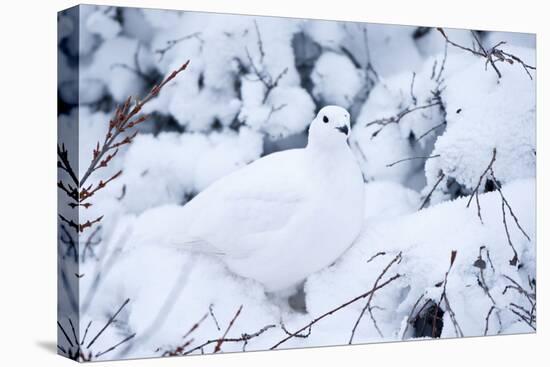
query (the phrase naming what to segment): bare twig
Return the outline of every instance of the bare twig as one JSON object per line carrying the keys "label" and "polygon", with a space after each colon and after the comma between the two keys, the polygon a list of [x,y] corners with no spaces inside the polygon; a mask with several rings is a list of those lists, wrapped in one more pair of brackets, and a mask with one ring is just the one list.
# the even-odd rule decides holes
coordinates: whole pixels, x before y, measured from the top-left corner
{"label": "bare twig", "polygon": [[416,140],[417,142],[426,136],[433,131],[434,131],[441,127],[446,125],[448,123],[445,121],[441,122],[443,123],[438,124],[435,126],[431,128],[419,136]]}
{"label": "bare twig", "polygon": [[[115,110],[114,117],[110,120],[108,129],[102,143],[98,141],[93,151],[91,162],[85,171],[81,179],[79,179],[68,158],[68,152],[64,144],[58,145],[57,153],[58,157],[58,168],[68,173],[72,181],[72,185],[59,181],[57,186],[73,201],[68,205],[72,207],[81,206],[88,208],[91,204],[85,201],[104,188],[112,181],[120,177],[122,171],[117,172],[105,181],[101,180],[96,184],[86,185],[87,179],[96,171],[107,166],[117,154],[120,147],[131,143],[136,136],[137,131],[122,138],[119,137],[146,120],[148,115],[139,115],[144,105],[159,94],[163,87],[172,80],[182,71],[187,68],[190,61],[186,61],[181,67],[174,71],[159,84],[154,86],[148,94],[141,100],[135,100],[132,108],[132,97],[127,98],[125,102]],[[77,232],[81,232],[99,222],[103,216],[87,221],[82,225],[59,214],[60,219],[65,222]]]}
{"label": "bare twig", "polygon": [[446,42],[445,45],[444,54],[440,69],[436,78],[436,82],[441,82],[442,80],[442,76],[446,63],[448,52],[448,42]]}
{"label": "bare twig", "polygon": [[218,331],[222,330],[221,329],[219,325],[218,321],[213,311],[213,304],[210,304],[209,307],[209,313],[213,320],[215,324]]}
{"label": "bare twig", "polygon": [[194,324],[191,327],[183,336],[182,338],[185,339],[192,333],[196,330],[197,330],[204,320],[208,317],[209,313],[207,312]]}
{"label": "bare twig", "polygon": [[167,52],[170,50],[179,43],[192,39],[196,39],[200,41],[201,43],[205,42],[201,39],[201,32],[195,32],[188,35],[178,38],[171,40],[166,41],[165,46],[165,47],[157,49],[154,52],[159,55],[159,61],[161,61]]}
{"label": "bare twig", "polygon": [[445,175],[442,171],[440,171],[438,177],[438,179],[428,194],[423,201],[421,205],[418,210],[420,210],[424,208],[428,203],[430,200],[432,195],[435,191],[436,189],[442,181],[444,179]]}
{"label": "bare twig", "polygon": [[412,74],[412,78],[410,86],[410,95],[414,105],[418,104],[417,103],[417,99],[414,93],[414,86],[416,74],[414,71]]}
{"label": "bare twig", "polygon": [[72,348],[74,346],[71,340],[63,327],[60,323],[61,322],[57,321],[58,328],[62,331],[62,333],[64,336],[66,340]]}
{"label": "bare twig", "polygon": [[472,192],[468,201],[466,207],[469,208],[473,198],[476,197],[477,210],[477,214],[482,224],[483,222],[481,212],[481,208],[479,204],[479,200],[478,197],[480,188],[489,171],[492,170],[492,167],[496,159],[497,152],[496,148],[493,148],[491,158],[489,164],[480,176],[478,182],[476,186]]}
{"label": "bare twig", "polygon": [[[245,351],[247,345],[250,340],[254,338],[258,337],[264,333],[268,330],[276,327],[276,325],[272,324],[265,326],[256,332],[252,333],[244,333],[239,337],[235,338],[231,338],[223,337],[225,338],[215,339],[209,340],[197,346],[196,346],[189,350],[180,354],[184,355],[188,355],[198,350],[203,351],[203,348],[211,344],[217,344],[215,345],[231,342],[233,343],[238,342],[243,342],[243,351]],[[216,351],[213,352],[216,353]]]}
{"label": "bare twig", "polygon": [[530,320],[526,317],[520,313],[515,310],[511,308],[509,308],[510,311],[520,318],[521,321],[523,321],[530,327],[535,331],[536,331],[536,328]]}
{"label": "bare twig", "polygon": [[119,308],[109,319],[103,327],[90,342],[87,346],[86,348],[89,349],[101,335],[113,322],[126,305],[130,302],[129,298],[124,301],[124,302]]}
{"label": "bare twig", "polygon": [[234,323],[239,316],[242,310],[243,306],[244,305],[241,305],[230,322],[223,335],[221,339],[219,339],[215,346],[213,354],[214,353],[216,353],[220,351],[222,345],[225,340],[224,340],[232,327]]}
{"label": "bare twig", "polygon": [[97,358],[116,349],[116,348],[132,339],[136,336],[136,333],[134,333],[125,338],[121,341],[109,348],[104,351],[100,352],[98,352],[95,356],[95,358]]}
{"label": "bare twig", "polygon": [[363,34],[365,49],[365,53],[366,59],[365,68],[367,77],[369,77],[369,73],[370,73],[374,76],[371,78],[372,82],[375,82],[379,80],[379,75],[375,69],[372,63],[372,59],[371,57],[369,43],[367,26],[366,24],[363,28]]}
{"label": "bare twig", "polygon": [[[448,280],[448,276],[456,258],[457,250],[452,250],[450,258],[450,264],[445,276],[443,284],[443,288],[441,296],[436,309],[441,309],[441,305],[442,301],[445,301],[446,307],[447,312],[448,312],[456,332],[457,336],[464,337],[463,333],[456,319],[456,317],[448,299],[446,291],[446,288]],[[434,315],[432,327],[432,335],[435,335],[436,320],[437,312],[434,312]]]}
{"label": "bare twig", "polygon": [[492,304],[491,308],[490,308],[486,317],[486,324],[485,328],[484,335],[487,335],[489,324],[489,319],[492,313],[495,309],[498,322],[500,326],[498,333],[500,333],[502,327],[502,323],[500,315],[500,310],[487,285],[484,274],[484,270],[486,269],[486,263],[482,256],[482,250],[485,249],[488,260],[490,260],[489,256],[489,252],[485,246],[480,246],[478,258],[474,263],[474,266],[478,268],[480,272],[478,279],[478,284],[483,290],[490,300]]}
{"label": "bare twig", "polygon": [[375,258],[379,256],[383,256],[387,254],[385,253],[387,252],[381,251],[379,252],[378,252],[372,256],[367,260],[367,263],[369,263],[375,259]]}
{"label": "bare twig", "polygon": [[393,123],[398,124],[402,118],[411,113],[420,110],[427,109],[432,107],[441,105],[441,102],[434,102],[423,105],[414,107],[408,107],[402,110],[395,115],[387,118],[383,118],[371,121],[364,126],[367,127],[374,125],[379,125],[382,127],[375,132],[371,135],[371,139],[372,138],[376,137],[381,130],[386,126]]}
{"label": "bare twig", "polygon": [[372,293],[401,277],[401,274],[396,274],[390,278],[377,286],[377,287],[370,290],[340,305],[317,317],[309,323],[303,327],[292,333],[283,339],[278,342],[270,348],[271,350],[275,349],[284,343],[293,338],[297,335],[310,328],[315,324],[325,318],[346,307],[358,301],[367,297]]}
{"label": "bare twig", "polygon": [[82,254],[82,260],[85,261],[87,251],[89,251],[92,257],[97,258],[94,251],[92,246],[97,246],[100,242],[100,240],[94,240],[94,238],[98,233],[101,230],[102,226],[96,226],[94,230],[88,237],[85,243],[84,248]]}
{"label": "bare twig", "polygon": [[388,168],[400,163],[413,160],[422,159],[426,160],[440,157],[440,154],[435,154],[437,155],[427,156],[410,157],[402,159],[401,159],[386,165]]}
{"label": "bare twig", "polygon": [[536,70],[536,68],[525,63],[518,57],[512,54],[506,52],[499,48],[501,46],[505,44],[503,41],[499,42],[494,46],[489,49],[484,48],[475,32],[471,31],[472,36],[477,44],[478,49],[468,47],[452,42],[442,28],[436,28],[442,35],[448,43],[455,47],[471,53],[476,56],[478,56],[486,59],[486,68],[490,64],[500,80],[502,74],[495,64],[498,62],[505,62],[509,64],[513,64],[516,62],[520,64],[526,72],[532,81],[532,76],[529,70]]}
{"label": "bare twig", "polygon": [[308,338],[311,334],[311,325],[309,328],[307,332],[302,334],[295,334],[295,335],[289,331],[288,330],[285,325],[282,319],[281,318],[280,323],[281,329],[288,335],[290,336],[291,335],[297,338]]}
{"label": "bare twig", "polygon": [[[357,328],[365,312],[370,309],[371,304],[375,291],[371,292],[367,301],[361,312],[356,320],[352,330],[348,344],[352,344]],[[377,289],[377,287],[382,278],[387,272],[393,264],[400,262],[402,257],[402,253],[400,251],[387,265],[382,271],[376,279],[373,285],[372,289]],[[381,333],[379,329],[379,333]]]}
{"label": "bare twig", "polygon": [[[401,335],[402,341],[405,337],[406,333],[408,330],[409,326],[411,323],[413,319],[414,312],[416,309],[416,308],[425,295],[426,294],[422,293],[414,304],[407,318],[406,326]],[[427,303],[424,304],[427,305]]]}
{"label": "bare twig", "polygon": [[[494,310],[496,310],[496,306],[494,305],[492,305],[489,310],[487,314],[485,319],[485,323],[484,336],[487,336],[489,327],[489,320],[491,315]],[[499,321],[500,323],[500,318]]]}
{"label": "bare twig", "polygon": [[490,173],[496,188],[500,195],[503,203],[506,207],[513,218],[516,225],[521,232],[528,241],[531,241],[530,237],[522,227],[519,222],[519,221],[508,201],[505,197],[502,191],[502,188],[498,181],[497,181],[495,177],[494,172],[491,167]]}

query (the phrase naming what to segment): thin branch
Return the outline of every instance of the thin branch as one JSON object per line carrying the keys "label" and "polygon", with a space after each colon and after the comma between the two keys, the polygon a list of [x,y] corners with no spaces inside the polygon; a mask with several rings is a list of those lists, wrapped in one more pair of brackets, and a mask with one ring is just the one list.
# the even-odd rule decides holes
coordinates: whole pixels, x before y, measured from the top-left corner
{"label": "thin branch", "polygon": [[526,72],[531,80],[533,79],[529,70],[536,70],[536,68],[527,64],[517,56],[506,52],[499,48],[507,42],[501,41],[496,44],[496,45],[489,49],[485,49],[475,32],[471,31],[472,36],[479,49],[477,51],[474,46],[471,48],[464,46],[450,40],[449,38],[442,28],[437,28],[438,32],[445,38],[446,42],[458,48],[471,53],[476,56],[478,56],[486,59],[485,68],[490,64],[500,80],[502,74],[496,65],[496,62],[504,62],[509,64],[513,64],[516,62],[520,64]]}
{"label": "thin branch", "polygon": [[202,44],[204,41],[200,38],[201,32],[195,32],[188,35],[178,38],[171,40],[166,41],[166,43],[165,47],[157,49],[154,52],[159,55],[159,61],[163,61],[162,60],[166,53],[179,43],[193,38],[199,40]]}
{"label": "thin branch", "polygon": [[414,304],[407,318],[406,326],[401,335],[402,340],[404,340],[406,333],[408,330],[409,326],[411,323],[413,319],[414,312],[416,309],[416,308],[420,302],[424,297],[424,293],[423,292]]}
{"label": "thin branch", "polygon": [[376,137],[381,130],[386,126],[393,123],[398,124],[401,120],[403,118],[407,115],[411,113],[416,111],[430,108],[436,106],[440,106],[441,104],[438,100],[437,102],[427,103],[429,104],[413,107],[408,107],[399,112],[394,116],[374,120],[366,124],[365,127],[368,127],[374,125],[379,125],[382,127],[373,133],[370,138]]}
{"label": "thin branch", "polygon": [[445,174],[441,171],[440,170],[438,177],[438,179],[428,194],[423,201],[421,205],[418,210],[420,210],[424,208],[428,203],[430,200],[432,195],[435,191],[436,189],[442,181],[445,176]]}
{"label": "thin branch", "polygon": [[523,321],[530,327],[535,331],[536,331],[536,328],[529,319],[526,318],[526,317],[515,310],[511,308],[509,308],[510,311],[520,318],[521,321]]}
{"label": "thin branch", "polygon": [[480,220],[483,225],[481,213],[481,208],[479,203],[479,199],[478,197],[480,188],[486,177],[487,173],[492,169],[492,167],[496,160],[497,151],[496,148],[493,148],[491,158],[489,164],[480,176],[478,182],[476,186],[472,192],[466,206],[468,209],[473,199],[476,196],[477,213]]}
{"label": "thin branch", "polygon": [[444,55],[439,72],[435,80],[438,82],[442,81],[442,75],[445,67],[448,54],[448,42],[445,43]]}
{"label": "thin branch", "polygon": [[307,332],[303,334],[297,334],[293,335],[286,327],[282,319],[281,318],[280,324],[281,328],[285,333],[286,334],[290,336],[292,335],[297,338],[308,338],[311,334],[311,325],[309,328]]}
{"label": "thin branch", "polygon": [[[370,294],[366,304],[365,304],[354,325],[349,339],[348,344],[352,344],[357,328],[364,314],[370,307],[375,291],[370,293]],[[372,289],[377,289],[377,287],[382,278],[387,272],[393,264],[400,262],[402,257],[402,253],[400,251],[387,265],[382,271],[376,279],[373,285]]]}
{"label": "thin branch", "polygon": [[399,160],[386,165],[388,168],[400,163],[413,160],[422,159],[428,160],[429,159],[436,158],[440,157],[440,154],[435,154],[437,155],[428,156],[424,156],[412,157],[401,159]]}
{"label": "thin branch", "polygon": [[367,260],[367,263],[369,263],[375,259],[375,258],[379,256],[383,256],[387,254],[385,253],[387,252],[381,251],[379,252],[378,252],[371,257]]}
{"label": "thin branch", "polygon": [[500,195],[503,203],[506,207],[513,218],[517,227],[522,233],[528,241],[531,241],[530,237],[522,227],[519,222],[519,221],[508,201],[505,197],[502,191],[501,185],[499,184],[494,175],[494,172],[491,167],[490,173],[496,188]]}
{"label": "thin branch", "polygon": [[294,332],[278,342],[270,348],[271,350],[275,349],[281,345],[294,337],[299,334],[308,329],[323,319],[344,308],[358,301],[367,297],[372,293],[399,278],[403,275],[400,274],[396,274],[376,287],[354,298],[323,314],[319,316],[309,323],[303,327]]}
{"label": "thin branch", "polygon": [[215,324],[218,331],[221,331],[221,329],[219,325],[218,321],[213,311],[213,304],[210,304],[209,307],[209,313],[213,320]]}
{"label": "thin branch", "polygon": [[448,122],[444,121],[443,122],[431,128],[424,133],[419,136],[416,140],[417,142],[426,136],[433,131],[434,131],[441,127],[446,125],[447,123]]}
{"label": "thin branch", "polygon": [[445,274],[442,293],[439,301],[437,305],[436,312],[434,312],[434,316],[432,326],[432,335],[435,335],[436,320],[437,314],[437,309],[441,309],[441,305],[442,301],[445,301],[447,311],[453,323],[457,336],[464,337],[463,333],[456,319],[456,317],[448,299],[446,291],[446,288],[448,280],[448,276],[456,258],[457,252],[456,250],[451,251],[450,262],[449,268]]}
{"label": "thin branch", "polygon": [[125,103],[116,110],[115,115],[110,124],[109,129],[101,148],[96,150],[92,161],[83,176],[78,185],[79,187],[83,187],[91,174],[97,167],[105,155],[112,147],[119,135],[128,129],[143,121],[139,118],[133,121],[132,120],[142,109],[144,105],[159,94],[163,87],[177,76],[181,72],[186,69],[189,64],[189,59],[159,84],[154,86],[148,94],[141,100],[137,100],[133,108],[130,109],[131,98],[128,98]]}
{"label": "thin branch", "polygon": [[277,326],[272,324],[266,326],[262,328],[258,331],[253,333],[243,333],[240,337],[236,338],[225,338],[215,339],[209,340],[183,353],[183,355],[188,355],[198,350],[202,351],[204,347],[208,346],[208,345],[216,343],[216,345],[225,343],[230,342],[243,342],[243,351],[245,351],[246,346],[251,339],[258,337],[268,330],[276,327]]}
{"label": "thin branch", "polygon": [[410,86],[410,95],[414,105],[418,104],[417,103],[417,99],[414,93],[414,86],[416,74],[416,72],[413,72],[412,74],[412,78]]}
{"label": "thin branch", "polygon": [[243,306],[244,305],[241,305],[230,322],[222,337],[218,342],[215,347],[213,353],[216,353],[220,351],[222,345],[225,340],[224,340],[232,327],[234,323],[239,316],[242,310]]}
{"label": "thin branch", "polygon": [[127,342],[136,336],[136,333],[130,335],[121,341],[104,351],[100,352],[98,352],[95,356],[95,358],[97,358],[116,349],[119,346]]}
{"label": "thin branch", "polygon": [[208,312],[207,312],[194,324],[192,326],[183,336],[182,338],[185,339],[192,333],[197,329],[199,328],[199,327],[202,323],[208,316]]}
{"label": "thin branch", "polygon": [[71,347],[73,347],[74,346],[71,340],[65,330],[62,326],[58,320],[57,322],[58,328],[61,330],[65,338]]}
{"label": "thin branch", "polygon": [[90,342],[87,346],[86,348],[89,349],[101,335],[112,323],[125,306],[129,303],[130,299],[129,298],[125,300],[125,301],[119,308],[109,319],[105,325],[103,327]]}

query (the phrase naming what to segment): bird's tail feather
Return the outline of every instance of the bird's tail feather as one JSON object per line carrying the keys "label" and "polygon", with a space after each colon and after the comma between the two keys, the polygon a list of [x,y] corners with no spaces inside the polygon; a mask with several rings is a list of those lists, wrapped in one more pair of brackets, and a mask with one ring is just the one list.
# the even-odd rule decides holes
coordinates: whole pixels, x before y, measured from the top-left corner
{"label": "bird's tail feather", "polygon": [[157,246],[168,247],[196,253],[205,253],[220,256],[225,255],[204,239],[189,235],[186,225],[186,212],[183,206],[169,205],[148,210],[140,215],[134,223],[132,233],[128,241],[130,246]]}

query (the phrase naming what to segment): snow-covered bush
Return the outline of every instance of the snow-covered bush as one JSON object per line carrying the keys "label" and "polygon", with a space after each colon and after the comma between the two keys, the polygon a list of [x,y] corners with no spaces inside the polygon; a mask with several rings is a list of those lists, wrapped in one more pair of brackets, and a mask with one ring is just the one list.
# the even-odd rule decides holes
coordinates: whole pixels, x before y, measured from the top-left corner
{"label": "snow-covered bush", "polygon": [[[79,360],[160,356],[400,340],[424,337],[448,337],[529,332],[536,328],[535,174],[536,166],[535,44],[533,35],[370,24],[94,6],[81,6],[80,23],[69,13],[59,15],[59,176],[60,339],[66,355]],[[334,264],[308,277],[295,295],[266,293],[260,283],[236,276],[218,258],[150,243],[133,243],[132,233],[167,221],[178,222],[178,209],[218,179],[266,155],[307,144],[307,128],[318,110],[326,104],[337,104],[350,110],[352,127],[349,143],[365,178],[365,215],[362,235]],[[76,321],[80,348],[71,348],[64,335]],[[122,120],[120,140],[108,142],[115,132]],[[156,89],[176,69],[178,74]]]}

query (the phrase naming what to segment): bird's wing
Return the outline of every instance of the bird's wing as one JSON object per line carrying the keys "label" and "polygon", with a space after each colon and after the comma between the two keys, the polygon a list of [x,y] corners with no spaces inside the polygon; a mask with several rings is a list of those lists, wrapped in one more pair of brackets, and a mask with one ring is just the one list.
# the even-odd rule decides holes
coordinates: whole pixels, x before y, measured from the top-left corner
{"label": "bird's wing", "polygon": [[198,195],[184,207],[185,214],[180,225],[184,235],[174,237],[174,245],[195,251],[213,253],[226,256],[239,257],[244,256],[255,248],[262,246],[262,243],[251,243],[251,238],[257,238],[259,234],[280,231],[296,216],[308,201],[308,185],[303,168],[303,153],[299,150],[291,150],[267,156],[217,181]]}

